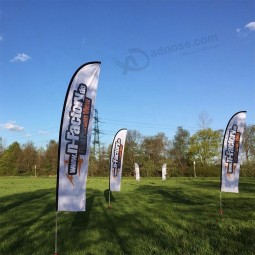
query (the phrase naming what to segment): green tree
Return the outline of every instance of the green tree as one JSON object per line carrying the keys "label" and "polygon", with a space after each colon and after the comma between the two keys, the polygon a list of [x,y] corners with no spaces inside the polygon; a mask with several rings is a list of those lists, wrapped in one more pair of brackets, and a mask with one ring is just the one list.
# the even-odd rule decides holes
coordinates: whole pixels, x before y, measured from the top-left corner
{"label": "green tree", "polygon": [[88,171],[88,175],[91,176],[96,176],[98,172],[98,159],[96,157],[95,151],[95,147],[93,146],[91,146],[90,151],[89,162]]}
{"label": "green tree", "polygon": [[199,163],[203,166],[209,165],[210,163],[214,162],[219,159],[220,155],[221,141],[221,132],[222,131],[218,130],[215,131],[210,128],[206,128],[208,129],[203,129],[196,132],[190,139],[190,147],[189,149],[190,159]]}
{"label": "green tree", "polygon": [[50,140],[49,144],[47,146],[45,153],[43,167],[43,171],[44,175],[56,175],[57,171],[58,162],[58,143],[54,140]]}
{"label": "green tree", "polygon": [[164,162],[165,164],[167,153],[167,147],[169,143],[167,138],[165,134],[163,133],[158,133],[157,135],[153,136],[149,136],[144,138],[142,144],[141,143],[143,155],[142,156],[142,166],[141,173],[143,173],[144,172],[147,177],[150,176],[154,176],[159,175],[159,172],[161,172],[161,167]]}
{"label": "green tree", "polygon": [[38,148],[37,149],[37,160],[35,164],[36,166],[36,172],[37,176],[41,176],[45,175],[44,163],[45,161],[45,148],[41,147],[40,147]]}
{"label": "green tree", "polygon": [[243,135],[243,149],[242,149],[245,160],[241,167],[241,172],[240,172],[242,176],[246,176],[253,177],[255,176],[255,125],[249,125],[245,127]]}
{"label": "green tree", "polygon": [[180,169],[183,175],[185,171],[186,168],[187,170],[188,160],[189,147],[190,137],[190,133],[186,130],[179,126],[177,129],[176,135],[174,137],[170,151],[170,156],[173,160],[174,161],[177,168],[181,168]]}
{"label": "green tree", "polygon": [[20,162],[22,155],[22,151],[19,143],[18,142],[14,142],[6,149],[0,159],[0,174],[2,175],[6,175],[10,176],[12,175],[16,175],[20,174]]}
{"label": "green tree", "polygon": [[107,148],[103,145],[101,148],[99,157],[98,162],[98,170],[97,175],[100,176],[109,176],[109,162],[110,154],[108,149],[107,151]]}
{"label": "green tree", "polygon": [[3,138],[1,136],[0,139],[0,158],[2,156],[5,150],[5,142]]}
{"label": "green tree", "polygon": [[255,125],[249,125],[245,127],[243,135],[243,152],[245,156],[246,162],[249,163],[255,159]]}
{"label": "green tree", "polygon": [[123,175],[126,176],[130,176],[134,171],[134,164],[137,159],[139,162],[139,156],[141,153],[141,147],[142,135],[136,130],[128,130],[126,139],[125,146],[123,163]]}
{"label": "green tree", "polygon": [[109,172],[109,153],[105,146],[103,144],[100,149],[100,152],[96,158],[96,156],[94,152],[94,147],[92,146],[91,148],[89,160],[89,167],[88,172],[89,176],[108,176]]}
{"label": "green tree", "polygon": [[22,157],[20,161],[20,171],[25,174],[30,175],[34,175],[35,168],[37,161],[37,156],[38,154],[36,149],[33,143],[32,142],[28,142],[22,146]]}

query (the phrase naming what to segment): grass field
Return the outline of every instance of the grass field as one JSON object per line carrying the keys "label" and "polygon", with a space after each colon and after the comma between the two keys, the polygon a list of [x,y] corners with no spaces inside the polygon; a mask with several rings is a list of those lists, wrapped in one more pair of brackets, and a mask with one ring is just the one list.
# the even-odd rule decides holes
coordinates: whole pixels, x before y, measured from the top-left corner
{"label": "grass field", "polygon": [[[122,192],[112,192],[112,208],[108,210],[108,178],[89,178],[87,184],[87,212],[72,213],[60,212],[58,216],[58,251],[60,255],[115,255],[128,254],[132,255],[201,254],[224,255],[240,254],[255,255],[255,179],[241,178],[239,186],[240,194],[222,193],[222,202],[223,214],[219,214],[219,180],[215,178],[169,178],[165,183],[158,179],[144,179],[139,183],[129,178],[122,178]],[[49,255],[54,253],[55,219],[55,178],[38,178],[0,177],[0,254],[31,255]]]}

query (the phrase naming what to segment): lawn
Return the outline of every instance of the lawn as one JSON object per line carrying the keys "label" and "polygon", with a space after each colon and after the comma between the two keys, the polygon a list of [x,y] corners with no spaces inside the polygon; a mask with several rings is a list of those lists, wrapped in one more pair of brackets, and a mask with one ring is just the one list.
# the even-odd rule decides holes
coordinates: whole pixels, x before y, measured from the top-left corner
{"label": "lawn", "polygon": [[[241,178],[239,188],[240,194],[222,193],[222,203],[223,215],[219,213],[220,196],[219,187],[219,180],[215,178],[169,178],[163,183],[160,178],[143,179],[140,183],[130,178],[122,178],[122,192],[112,192],[112,198],[111,209],[108,208],[108,178],[88,178],[87,187],[87,212],[70,213],[64,212],[58,212],[58,251],[60,255],[115,255],[127,254],[134,255],[199,254],[203,255],[210,254],[238,255],[245,254],[250,255],[255,254],[255,178]],[[54,253],[55,221],[55,178],[40,178],[0,177],[0,254],[31,255],[49,255]]]}

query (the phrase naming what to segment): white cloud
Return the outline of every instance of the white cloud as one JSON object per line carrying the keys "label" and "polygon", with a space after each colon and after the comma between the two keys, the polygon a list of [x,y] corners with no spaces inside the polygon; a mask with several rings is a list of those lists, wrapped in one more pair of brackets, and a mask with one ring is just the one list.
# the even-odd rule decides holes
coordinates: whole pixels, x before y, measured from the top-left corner
{"label": "white cloud", "polygon": [[24,130],[25,129],[21,126],[17,125],[15,121],[10,121],[12,122],[8,122],[4,124],[0,124],[0,127],[7,130],[14,132],[19,132]]}
{"label": "white cloud", "polygon": [[246,23],[245,28],[246,28],[250,30],[251,31],[255,31],[255,22],[251,22],[247,24]]}
{"label": "white cloud", "polygon": [[255,30],[255,21],[251,22],[250,22],[243,27],[241,28],[237,28],[236,31],[237,35],[242,38],[248,37],[251,32],[252,34]]}
{"label": "white cloud", "polygon": [[22,53],[18,53],[12,60],[9,61],[12,62],[25,62],[29,60],[30,58],[31,60],[31,57],[24,53],[20,54]]}

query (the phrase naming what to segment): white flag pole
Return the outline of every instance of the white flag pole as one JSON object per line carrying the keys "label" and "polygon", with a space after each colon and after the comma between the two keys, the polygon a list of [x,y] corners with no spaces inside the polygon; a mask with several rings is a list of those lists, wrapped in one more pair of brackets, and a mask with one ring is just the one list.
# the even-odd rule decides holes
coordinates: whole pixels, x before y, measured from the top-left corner
{"label": "white flag pole", "polygon": [[223,214],[222,207],[222,192],[220,190],[220,212],[219,210],[220,214]]}
{"label": "white flag pole", "polygon": [[57,244],[58,230],[58,226],[57,222],[58,218],[57,215],[58,217],[58,211],[56,211],[55,214],[55,250],[54,255],[58,255],[57,248]]}
{"label": "white flag pole", "polygon": [[109,186],[109,195],[108,204],[108,208],[111,208],[111,197],[110,199],[111,195],[111,191]]}
{"label": "white flag pole", "polygon": [[111,197],[110,199],[111,195],[110,181],[111,175],[111,156],[110,154],[109,165],[109,191],[108,204],[108,208],[111,208]]}

